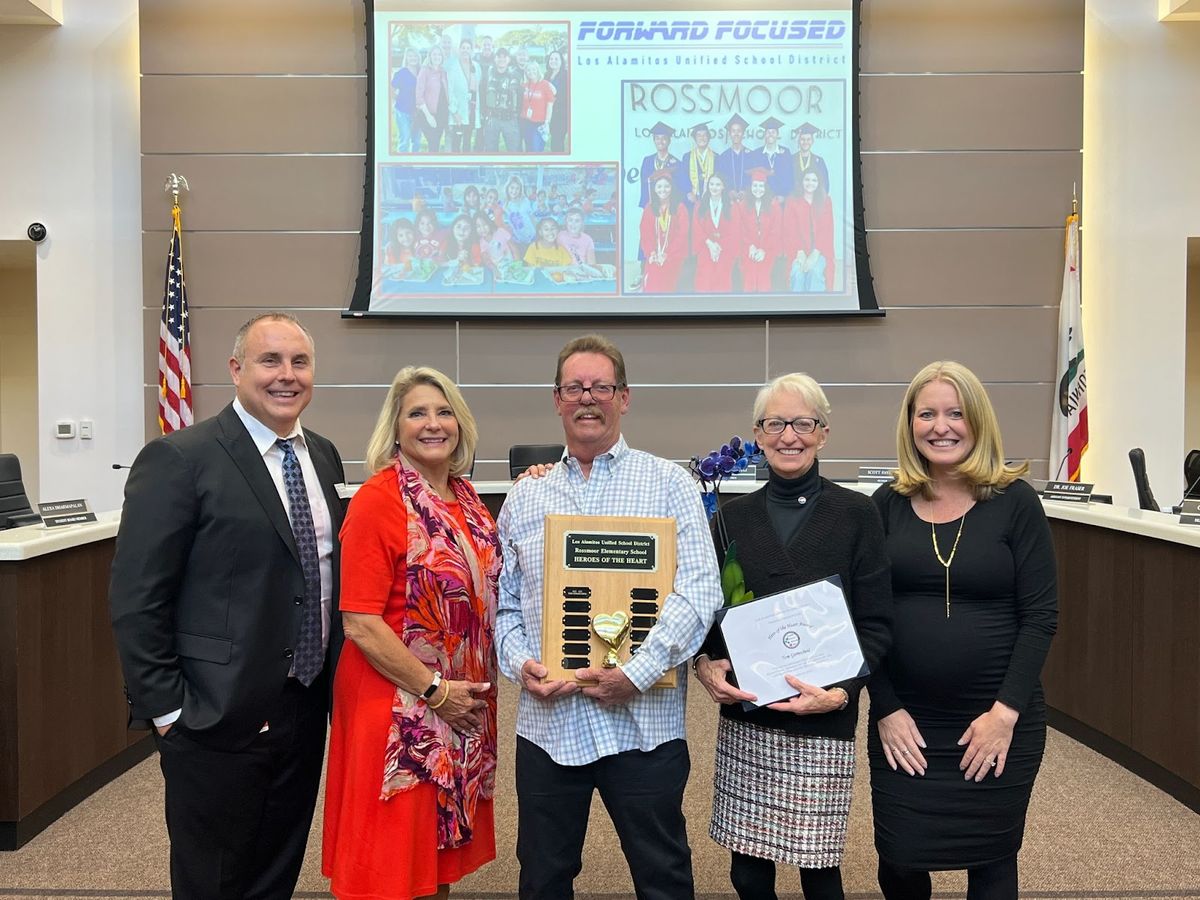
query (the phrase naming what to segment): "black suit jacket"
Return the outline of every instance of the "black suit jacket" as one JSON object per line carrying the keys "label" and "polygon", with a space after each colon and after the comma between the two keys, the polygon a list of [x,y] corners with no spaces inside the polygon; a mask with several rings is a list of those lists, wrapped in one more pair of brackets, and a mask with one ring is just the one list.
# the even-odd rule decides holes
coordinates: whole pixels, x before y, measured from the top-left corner
{"label": "black suit jacket", "polygon": [[[183,708],[179,723],[190,736],[212,746],[235,749],[252,741],[274,709],[286,684],[299,627],[304,588],[303,573],[288,516],[263,459],[231,404],[215,417],[148,443],[140,453],[128,477],[110,584],[111,615],[133,720],[145,720]],[[341,460],[332,442],[305,428],[305,438],[332,520],[335,538],[330,643],[327,667],[331,672],[343,637],[337,608],[338,558],[336,537],[341,525],[343,508],[334,486],[345,480]]]}

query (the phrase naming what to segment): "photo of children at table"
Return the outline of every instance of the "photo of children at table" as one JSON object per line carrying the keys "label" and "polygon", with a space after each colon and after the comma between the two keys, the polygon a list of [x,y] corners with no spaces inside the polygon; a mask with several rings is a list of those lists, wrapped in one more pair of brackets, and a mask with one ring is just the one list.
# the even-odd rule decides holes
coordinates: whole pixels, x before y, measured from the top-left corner
{"label": "photo of children at table", "polygon": [[532,243],[535,238],[535,221],[533,207],[526,194],[521,178],[512,174],[505,187],[505,198],[503,206],[504,221],[515,239],[523,244]]}
{"label": "photo of children at table", "polygon": [[552,218],[544,218],[537,224],[537,239],[526,248],[523,260],[527,265],[541,268],[565,266],[571,265],[572,261],[569,252],[558,244],[559,226],[557,221]]}
{"label": "photo of children at table", "polygon": [[565,228],[558,233],[558,244],[569,253],[571,264],[580,265],[585,264],[594,266],[597,262],[594,239],[583,230],[585,217],[584,211],[579,207],[573,207],[566,211],[565,220]]}
{"label": "photo of children at table", "polygon": [[394,221],[391,226],[391,238],[385,247],[383,263],[384,277],[395,278],[403,278],[412,270],[413,249],[416,239],[416,229],[414,223],[405,217]]}
{"label": "photo of children at table", "polygon": [[445,239],[439,262],[456,264],[461,268],[481,266],[481,250],[473,221],[468,215],[460,214],[454,220]]}
{"label": "photo of children at table", "polygon": [[[541,165],[483,164],[446,166],[426,164],[382,166],[380,180],[382,217],[379,277],[385,281],[384,294],[491,293],[616,293],[616,210],[594,208],[611,200],[620,182],[618,168],[613,164]],[[556,214],[549,212],[551,200],[573,195],[596,198],[590,215],[577,203]],[[403,268],[402,260],[413,259],[414,264]]]}
{"label": "photo of children at table", "polygon": [[423,208],[418,212],[415,223],[417,235],[413,250],[413,256],[419,259],[436,259],[440,256],[442,248],[442,240],[437,214],[429,208]]}
{"label": "photo of children at table", "polygon": [[474,222],[478,238],[478,243],[484,263],[495,269],[505,263],[512,261],[515,257],[511,234],[502,226],[497,227],[493,221],[485,214],[481,213],[475,217]]}

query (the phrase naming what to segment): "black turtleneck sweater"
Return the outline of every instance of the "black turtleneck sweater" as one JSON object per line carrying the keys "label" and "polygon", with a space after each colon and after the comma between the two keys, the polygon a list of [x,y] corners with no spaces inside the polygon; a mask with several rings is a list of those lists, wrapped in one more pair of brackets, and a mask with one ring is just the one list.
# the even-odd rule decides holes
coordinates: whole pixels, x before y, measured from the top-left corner
{"label": "black turtleneck sweater", "polygon": [[[891,642],[892,603],[890,570],[879,513],[869,498],[820,477],[816,462],[808,472],[796,479],[782,479],[773,474],[763,489],[728,501],[714,518],[713,531],[719,561],[723,566],[726,542],[736,539],[747,588],[759,598],[834,575],[840,575],[864,656],[871,672],[877,669]],[[721,706],[721,715],[794,733],[852,740],[858,717],[858,699],[865,677],[840,683],[851,699],[845,710],[802,716],[763,708],[744,711],[740,704]],[[701,651],[714,659],[727,656],[718,626],[713,627]]]}
{"label": "black turtleneck sweater", "polygon": [[822,492],[818,461],[814,461],[811,467],[799,477],[790,479],[781,477],[772,469],[766,487],[767,509],[772,524],[782,544],[787,545],[794,538],[808,518]]}

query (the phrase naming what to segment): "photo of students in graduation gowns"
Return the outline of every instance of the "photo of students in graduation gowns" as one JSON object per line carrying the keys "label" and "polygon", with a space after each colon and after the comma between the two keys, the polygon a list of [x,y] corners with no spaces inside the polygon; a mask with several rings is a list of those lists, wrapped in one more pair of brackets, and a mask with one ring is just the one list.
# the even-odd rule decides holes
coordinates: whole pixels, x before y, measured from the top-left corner
{"label": "photo of students in graduation gowns", "polygon": [[675,186],[676,172],[672,169],[662,169],[651,174],[650,199],[643,211],[640,226],[640,251],[643,257],[641,287],[642,293],[673,293],[679,290],[680,272],[689,254],[689,224],[687,210]]}

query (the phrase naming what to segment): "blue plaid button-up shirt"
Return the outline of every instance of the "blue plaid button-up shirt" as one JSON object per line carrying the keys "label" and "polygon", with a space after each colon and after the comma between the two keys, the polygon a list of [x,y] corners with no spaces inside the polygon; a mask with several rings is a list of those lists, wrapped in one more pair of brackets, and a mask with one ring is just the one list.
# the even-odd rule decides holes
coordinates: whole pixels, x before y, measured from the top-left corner
{"label": "blue plaid button-up shirt", "polygon": [[649,751],[667,741],[683,737],[687,673],[680,671],[675,688],[650,688],[665,672],[688,661],[700,646],[722,601],[715,554],[697,486],[680,466],[647,453],[629,448],[622,437],[610,450],[594,459],[589,477],[585,478],[577,460],[568,456],[543,479],[526,478],[514,486],[503,505],[498,522],[504,560],[495,633],[500,667],[504,675],[520,684],[520,671],[527,659],[542,659],[544,517],[549,514],[675,517],[677,530],[676,573],[673,592],[665,600],[656,625],[622,671],[641,692],[625,705],[606,707],[578,693],[544,701],[523,690],[518,705],[516,733],[541,747],[560,765],[581,765],[627,750]]}

